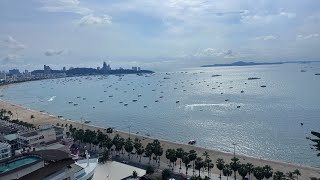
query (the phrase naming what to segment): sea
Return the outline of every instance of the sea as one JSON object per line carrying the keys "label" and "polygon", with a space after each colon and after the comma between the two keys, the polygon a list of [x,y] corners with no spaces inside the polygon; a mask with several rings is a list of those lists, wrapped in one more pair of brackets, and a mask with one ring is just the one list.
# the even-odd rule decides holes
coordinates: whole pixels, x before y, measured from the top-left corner
{"label": "sea", "polygon": [[[111,127],[123,131],[181,143],[187,143],[191,140],[196,140],[196,146],[233,153],[233,143],[237,144],[235,153],[254,157],[316,167],[320,167],[320,159],[316,156],[317,152],[312,149],[311,131],[320,131],[320,76],[314,75],[320,72],[320,63],[311,63],[309,64],[292,64],[237,67],[218,67],[181,69],[170,72],[157,72],[153,74],[111,75],[87,76],[35,81],[10,85],[0,91],[4,100],[33,109],[76,121],[90,121],[92,125],[103,127]],[[253,80],[247,80],[252,77],[261,78]]]}

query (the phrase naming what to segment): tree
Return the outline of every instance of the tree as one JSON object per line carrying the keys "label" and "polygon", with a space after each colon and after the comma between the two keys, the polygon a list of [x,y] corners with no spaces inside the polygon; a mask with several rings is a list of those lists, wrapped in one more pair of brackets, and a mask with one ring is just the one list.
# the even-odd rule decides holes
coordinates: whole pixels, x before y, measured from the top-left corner
{"label": "tree", "polygon": [[225,164],[227,165],[224,165],[222,172],[223,172],[223,175],[227,177],[227,180],[228,180],[228,177],[232,175],[232,170],[229,164]]}
{"label": "tree", "polygon": [[103,164],[108,160],[109,156],[109,152],[105,150],[104,152],[103,150],[102,157],[99,158],[99,162],[103,163]]}
{"label": "tree", "polygon": [[153,167],[149,165],[149,166],[146,167],[146,174],[150,174],[154,173],[154,168]]}
{"label": "tree", "polygon": [[135,180],[138,176],[138,173],[135,171],[133,171],[132,176]]}
{"label": "tree", "polygon": [[264,177],[264,169],[263,168],[258,166],[259,167],[254,168],[254,169],[253,173],[257,180],[262,180]]}
{"label": "tree", "polygon": [[231,169],[234,171],[234,179],[236,180],[236,174],[240,166],[240,162],[238,158],[235,157],[231,159],[232,162],[230,164]]}
{"label": "tree", "polygon": [[252,172],[253,174],[254,168],[253,164],[249,163],[246,164],[246,165],[249,176],[249,180],[251,177]]}
{"label": "tree", "polygon": [[[163,154],[163,150],[161,146],[160,141],[156,139],[156,140],[153,141],[152,146],[152,152],[155,156],[156,161],[158,161],[158,157],[159,157]],[[160,161],[159,162],[160,164]]]}
{"label": "tree", "polygon": [[284,180],[286,176],[285,176],[283,172],[277,171],[274,173],[273,180]]}
{"label": "tree", "polygon": [[193,174],[195,171],[195,161],[197,157],[196,151],[192,150],[190,150],[189,153],[189,157],[190,161],[193,161]]}
{"label": "tree", "polygon": [[97,138],[93,139],[92,143],[95,147],[95,151],[97,151],[96,147],[99,145],[99,142]]}
{"label": "tree", "polygon": [[172,171],[174,168],[174,166],[177,159],[176,152],[176,150],[174,149],[167,149],[166,154],[166,158],[168,158],[170,162],[170,165],[172,162]]}
{"label": "tree", "polygon": [[176,151],[176,155],[178,159],[179,157],[180,161],[180,168],[178,169],[181,169],[181,165],[183,154],[184,156],[184,150],[182,148],[178,148]]}
{"label": "tree", "polygon": [[144,152],[144,147],[142,146],[137,149],[136,150],[137,155],[139,155],[140,156],[139,161],[140,163],[141,161],[141,157]]}
{"label": "tree", "polygon": [[241,164],[238,170],[239,175],[242,177],[243,180],[248,173],[247,166],[245,164]]}
{"label": "tree", "polygon": [[224,166],[225,163],[223,159],[219,158],[218,160],[217,158],[216,165],[220,172],[220,174],[219,178],[221,179],[221,171],[223,170]]}
{"label": "tree", "polygon": [[170,169],[164,169],[162,172],[162,178],[163,180],[167,180],[171,175],[172,173]]}
{"label": "tree", "polygon": [[185,152],[184,153],[182,159],[182,161],[184,164],[186,168],[186,176],[188,173],[187,174],[188,171],[188,166],[191,161],[189,158],[189,153]]}
{"label": "tree", "polygon": [[266,165],[263,167],[264,175],[264,177],[267,179],[271,178],[273,174],[273,171],[271,170],[273,170],[270,166]]}
{"label": "tree", "polygon": [[289,180],[294,180],[294,176],[293,172],[288,172],[286,175],[288,179]]}
{"label": "tree", "polygon": [[201,170],[200,172],[201,169],[204,165],[203,159],[201,157],[197,157],[195,161],[195,169],[198,170],[199,170],[199,174],[198,177],[200,177],[200,174]]}
{"label": "tree", "polygon": [[131,153],[133,149],[133,145],[131,140],[132,139],[128,138],[125,143],[124,146],[124,148],[128,154],[128,158],[130,159],[130,153]]}
{"label": "tree", "polygon": [[145,153],[146,157],[150,158],[149,159],[149,165],[150,163],[152,154],[152,150],[153,146],[152,148],[152,143],[148,143],[145,149]]}
{"label": "tree", "polygon": [[299,170],[297,169],[295,170],[294,170],[293,174],[295,174],[297,178],[297,180],[300,178],[298,177],[302,175],[301,174]]}

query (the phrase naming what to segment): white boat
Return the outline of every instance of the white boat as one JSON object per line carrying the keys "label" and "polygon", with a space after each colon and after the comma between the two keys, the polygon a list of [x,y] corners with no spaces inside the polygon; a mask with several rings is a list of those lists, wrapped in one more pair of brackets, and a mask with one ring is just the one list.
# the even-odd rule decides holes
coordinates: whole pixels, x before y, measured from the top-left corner
{"label": "white boat", "polygon": [[90,159],[89,160],[90,156],[86,150],[86,156],[87,158],[82,160],[78,160],[75,164],[81,167],[82,169],[74,174],[75,179],[78,180],[85,180],[92,179],[93,175],[98,163],[98,159]]}
{"label": "white boat", "polygon": [[187,143],[191,145],[197,144],[196,143],[196,141],[195,140],[191,140]]}

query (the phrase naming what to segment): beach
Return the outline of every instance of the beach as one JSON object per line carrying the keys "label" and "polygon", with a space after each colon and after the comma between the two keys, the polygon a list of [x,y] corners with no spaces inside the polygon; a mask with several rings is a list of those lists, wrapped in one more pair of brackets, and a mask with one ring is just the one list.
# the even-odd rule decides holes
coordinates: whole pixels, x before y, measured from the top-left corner
{"label": "beach", "polygon": [[[23,121],[37,125],[49,124],[56,125],[57,123],[62,124],[72,124],[73,127],[78,128],[88,129],[97,131],[99,128],[102,132],[106,132],[107,124],[103,127],[97,127],[87,124],[83,124],[71,120],[67,120],[42,112],[35,111],[30,109],[1,100],[0,103],[0,108],[3,108],[9,111],[13,112],[13,119],[18,118]],[[301,175],[300,179],[309,179],[309,177],[320,177],[320,169],[311,167],[281,162],[252,157],[249,157],[236,154],[236,155],[240,160],[241,163],[246,163],[250,162],[255,166],[261,166],[268,165],[272,167],[274,172],[279,170],[285,173],[290,171],[294,171],[295,169],[299,169],[302,175]],[[175,149],[182,147],[185,151],[194,150],[197,152],[198,156],[202,155],[205,150],[210,154],[210,158],[215,162],[219,158],[223,158],[228,164],[233,156],[233,153],[228,153],[199,147],[186,144],[182,144],[168,141],[164,140],[160,140],[162,146],[165,152],[168,148]],[[131,138],[137,137],[141,139],[144,147],[145,147],[147,143],[152,142],[157,137],[148,137],[142,136],[135,134],[130,134]],[[118,131],[115,129],[113,135],[118,134],[124,138],[129,138],[129,133]],[[164,163],[166,162],[165,154],[161,157],[161,161]],[[214,168],[213,171],[218,174],[219,173],[217,168]],[[31,115],[35,116],[31,119]]]}

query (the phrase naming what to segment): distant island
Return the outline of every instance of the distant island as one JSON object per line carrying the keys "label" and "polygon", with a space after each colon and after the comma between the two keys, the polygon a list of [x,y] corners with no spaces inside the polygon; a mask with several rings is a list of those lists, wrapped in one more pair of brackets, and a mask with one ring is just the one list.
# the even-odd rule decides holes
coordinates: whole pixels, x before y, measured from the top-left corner
{"label": "distant island", "polygon": [[287,64],[294,63],[301,64],[312,63],[316,62],[320,62],[320,61],[294,61],[278,62],[269,62],[271,63],[265,62],[260,62],[262,63],[256,62],[251,62],[237,61],[237,62],[226,64],[221,64],[205,65],[200,66],[203,67],[214,67],[231,66],[248,66],[265,65],[270,65]]}

